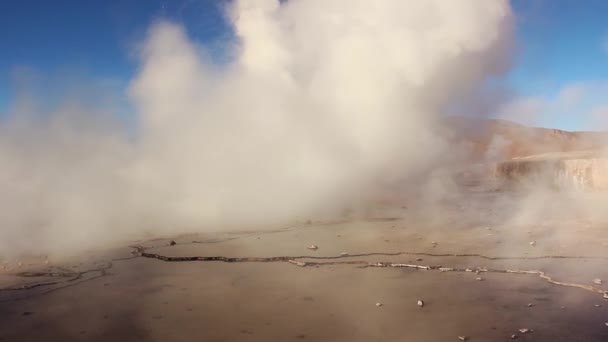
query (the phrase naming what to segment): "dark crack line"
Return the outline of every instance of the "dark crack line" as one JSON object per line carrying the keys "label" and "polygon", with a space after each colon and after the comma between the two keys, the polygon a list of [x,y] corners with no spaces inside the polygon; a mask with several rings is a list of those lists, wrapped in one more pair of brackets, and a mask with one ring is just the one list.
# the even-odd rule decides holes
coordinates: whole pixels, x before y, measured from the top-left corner
{"label": "dark crack line", "polygon": [[608,260],[608,257],[598,256],[577,256],[555,255],[531,256],[489,256],[478,254],[437,253],[417,252],[402,251],[398,252],[377,252],[353,254],[347,254],[335,256],[312,256],[308,255],[292,256],[258,257],[236,257],[214,256],[168,256],[160,254],[147,252],[145,251],[156,247],[129,246],[133,249],[133,254],[143,257],[158,259],[163,261],[172,262],[205,261],[234,262],[285,262],[291,260],[307,259],[314,260],[326,260],[350,258],[381,256],[400,256],[405,255],[416,256],[439,257],[463,257],[480,258],[488,260],[531,260],[554,259],[574,259],[576,260],[587,259]]}
{"label": "dark crack line", "polygon": [[[18,287],[1,288],[0,293],[5,292],[11,292],[26,291],[42,287],[47,287],[57,285],[62,285],[48,289],[40,292],[30,293],[24,297],[0,299],[0,302],[5,302],[22,300],[50,293],[59,290],[78,285],[82,283],[90,281],[109,275],[108,271],[114,266],[114,262],[133,259],[139,256],[129,256],[131,257],[118,258],[110,260],[107,264],[102,267],[78,272],[74,272],[74,277],[64,281],[60,281],[40,283],[31,283],[22,285]],[[89,277],[83,278],[88,274],[98,272],[99,274]]]}
{"label": "dark crack line", "polygon": [[145,252],[146,248],[139,246],[131,246],[135,255],[147,258],[157,259],[166,262],[213,261],[233,263],[238,262],[287,262],[300,267],[314,267],[334,265],[361,265],[360,268],[375,267],[407,268],[419,270],[437,270],[443,272],[472,272],[479,273],[484,272],[510,274],[524,274],[537,275],[542,279],[554,285],[577,288],[602,295],[608,300],[608,291],[602,290],[589,285],[559,281],[554,279],[543,271],[537,270],[505,269],[497,269],[481,267],[469,268],[462,268],[385,262],[370,262],[362,260],[343,260],[325,262],[303,261],[298,260],[332,260],[357,257],[388,256],[410,255],[436,257],[475,257],[490,260],[527,260],[550,259],[608,259],[608,257],[594,256],[568,256],[552,255],[532,257],[494,257],[477,254],[434,253],[414,252],[375,253],[352,254],[336,256],[287,256],[265,257],[236,257],[214,256],[187,256],[183,257],[169,256]]}
{"label": "dark crack line", "polygon": [[[69,275],[62,274],[60,277],[73,277],[69,279],[64,281],[40,283],[37,282],[33,283],[24,284],[17,287],[12,287],[4,288],[0,289],[0,291],[19,291],[32,289],[38,287],[45,286],[49,286],[68,283],[82,279],[86,275],[90,273],[99,272],[105,275],[105,271],[109,269],[113,266],[111,262],[106,265],[102,267],[94,269],[87,270],[79,272],[75,272]],[[43,276],[46,274],[42,271],[41,276]],[[28,274],[28,277],[33,276]],[[27,273],[26,271],[22,273]]]}

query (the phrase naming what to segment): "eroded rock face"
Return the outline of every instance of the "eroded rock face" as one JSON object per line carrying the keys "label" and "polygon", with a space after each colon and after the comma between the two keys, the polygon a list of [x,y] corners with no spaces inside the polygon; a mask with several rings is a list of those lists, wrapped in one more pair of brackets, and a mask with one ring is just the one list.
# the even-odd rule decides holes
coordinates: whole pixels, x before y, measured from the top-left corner
{"label": "eroded rock face", "polygon": [[518,158],[498,163],[495,172],[495,177],[506,185],[545,186],[562,190],[608,190],[608,157],[603,153],[595,151],[577,151],[579,152],[555,153]]}

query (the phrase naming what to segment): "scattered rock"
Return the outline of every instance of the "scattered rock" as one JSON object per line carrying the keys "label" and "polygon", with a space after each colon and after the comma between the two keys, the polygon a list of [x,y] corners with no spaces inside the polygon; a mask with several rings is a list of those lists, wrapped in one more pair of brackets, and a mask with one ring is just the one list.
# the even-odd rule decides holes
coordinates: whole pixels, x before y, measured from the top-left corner
{"label": "scattered rock", "polygon": [[595,304],[594,307],[601,307],[601,305],[599,304]]}
{"label": "scattered rock", "polygon": [[483,281],[483,278],[479,277],[477,277],[476,280],[479,281]]}
{"label": "scattered rock", "polygon": [[317,250],[318,248],[318,246],[317,246],[313,244],[314,245],[312,245],[308,247],[307,248],[311,250]]}
{"label": "scattered rock", "polygon": [[458,339],[461,341],[466,341],[469,339],[465,336],[458,336]]}
{"label": "scattered rock", "polygon": [[176,245],[176,242],[173,240],[172,239],[169,243],[170,246],[172,246]]}
{"label": "scattered rock", "polygon": [[528,302],[527,307],[534,307],[534,304],[533,303],[529,303]]}
{"label": "scattered rock", "polygon": [[513,334],[509,337],[512,339],[517,339],[518,337],[518,335],[514,334]]}
{"label": "scattered rock", "polygon": [[421,300],[419,300],[418,299],[417,304],[419,307],[423,307],[424,306],[424,302]]}
{"label": "scattered rock", "polygon": [[379,307],[383,306],[383,304],[379,302],[375,304],[377,306],[375,307]]}
{"label": "scattered rock", "polygon": [[598,278],[596,278],[592,280],[593,283],[597,285],[602,285],[602,280]]}
{"label": "scattered rock", "polygon": [[288,262],[300,267],[304,267],[308,265],[306,264],[308,263],[299,261],[293,260],[289,260]]}
{"label": "scattered rock", "polygon": [[347,252],[343,252],[339,254],[342,256],[348,256],[348,253]]}
{"label": "scattered rock", "polygon": [[532,241],[529,243],[531,246],[535,246],[536,245],[536,241]]}
{"label": "scattered rock", "polygon": [[523,328],[519,329],[519,332],[523,334],[525,334],[533,331],[533,330],[526,328]]}

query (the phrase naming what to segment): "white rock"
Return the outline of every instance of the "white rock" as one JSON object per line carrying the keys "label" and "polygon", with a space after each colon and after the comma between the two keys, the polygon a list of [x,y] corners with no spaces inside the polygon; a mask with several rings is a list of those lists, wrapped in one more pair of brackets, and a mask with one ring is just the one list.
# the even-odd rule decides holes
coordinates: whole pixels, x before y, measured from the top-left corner
{"label": "white rock", "polygon": [[468,338],[465,336],[458,336],[458,339],[461,341],[466,341]]}
{"label": "white rock", "polygon": [[418,299],[417,304],[419,307],[423,307],[424,306],[424,302],[421,300],[419,300]]}
{"label": "white rock", "polygon": [[375,304],[378,308],[379,307],[383,306],[383,304],[379,302]]}
{"label": "white rock", "polygon": [[523,334],[533,331],[530,329],[526,328],[522,328],[518,330],[520,331],[519,332]]}
{"label": "white rock", "polygon": [[596,278],[592,280],[593,283],[597,285],[601,285],[602,284],[602,280],[598,278]]}
{"label": "white rock", "polygon": [[531,246],[535,246],[536,245],[536,241],[532,241],[529,243]]}
{"label": "white rock", "polygon": [[312,246],[307,247],[308,249],[313,250],[317,250],[318,248],[318,246],[314,245],[310,245]]}
{"label": "white rock", "polygon": [[306,264],[308,263],[299,261],[294,260],[290,260],[287,262],[289,262],[300,267],[304,267],[308,265]]}

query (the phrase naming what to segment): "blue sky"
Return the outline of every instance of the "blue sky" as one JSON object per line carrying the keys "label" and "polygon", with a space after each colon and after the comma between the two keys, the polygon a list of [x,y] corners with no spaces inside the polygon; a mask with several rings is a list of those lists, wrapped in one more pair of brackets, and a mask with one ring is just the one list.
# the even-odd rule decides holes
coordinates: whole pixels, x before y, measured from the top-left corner
{"label": "blue sky", "polygon": [[509,82],[518,95],[524,97],[518,101],[532,103],[530,110],[543,112],[533,124],[573,130],[582,129],[606,129],[605,123],[598,125],[592,115],[608,104],[608,100],[605,96],[608,85],[608,21],[606,17],[608,10],[608,1],[596,0],[513,0],[512,4],[516,17],[516,33],[517,47],[512,69],[508,77]]}
{"label": "blue sky", "polygon": [[[120,94],[135,71],[136,65],[133,55],[133,46],[143,38],[150,23],[159,18],[166,18],[184,24],[192,37],[212,47],[227,37],[229,32],[221,16],[220,8],[224,0],[107,0],[103,1],[61,0],[48,1],[30,0],[2,1],[0,12],[0,111],[5,110],[14,98],[15,90],[22,86],[33,89],[37,96],[45,93],[43,100],[52,103],[65,89],[58,89],[57,84],[69,88],[71,83],[77,89],[84,80]],[[506,80],[517,96],[516,102],[504,106],[500,112],[502,116],[531,124],[572,130],[604,128],[597,124],[595,118],[605,111],[608,118],[608,99],[604,99],[608,85],[608,22],[605,18],[608,11],[608,1],[594,0],[513,0],[512,5],[516,15],[516,50],[514,54],[513,67]],[[64,80],[67,74],[72,81]]]}

